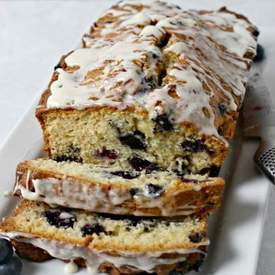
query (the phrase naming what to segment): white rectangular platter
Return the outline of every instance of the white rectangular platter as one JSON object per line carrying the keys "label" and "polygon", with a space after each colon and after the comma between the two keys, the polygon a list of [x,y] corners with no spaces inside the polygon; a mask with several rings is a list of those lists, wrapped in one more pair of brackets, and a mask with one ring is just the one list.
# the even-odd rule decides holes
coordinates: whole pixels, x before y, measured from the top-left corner
{"label": "white rectangular platter", "polygon": [[[263,214],[267,192],[268,181],[264,178],[255,170],[253,162],[253,154],[257,148],[257,143],[242,140],[240,130],[238,130],[235,138],[231,145],[232,149],[221,174],[226,178],[227,185],[222,206],[212,219],[210,226],[210,235],[211,243],[207,260],[202,271],[195,274],[211,275],[209,274],[222,275],[230,275],[234,274],[249,275],[254,275],[256,266],[263,221]],[[27,113],[15,128],[0,151],[0,165],[1,169],[0,178],[0,192],[1,196],[0,205],[0,217],[7,215],[15,205],[15,199],[3,195],[12,189],[15,179],[15,169],[18,162],[24,159],[29,159],[41,156],[43,154],[42,147],[42,140],[40,127],[34,116],[34,111],[36,103],[33,106]],[[23,275],[46,275],[50,273],[53,275],[58,275],[63,274],[64,263],[56,260],[52,260],[45,263],[40,264],[24,261],[24,266]],[[87,274],[86,270],[82,270],[78,274]]]}
{"label": "white rectangular platter", "polygon": [[[269,181],[259,174],[254,166],[253,155],[257,147],[257,141],[242,140],[240,129],[232,145],[232,151],[222,172],[226,180],[227,186],[222,207],[212,219],[210,233],[211,243],[207,260],[201,272],[193,274],[211,275],[251,275],[255,274],[263,221],[263,216]],[[39,125],[34,116],[35,102],[28,112],[24,115],[0,149],[0,218],[8,214],[15,204],[15,199],[3,196],[5,192],[13,189],[15,169],[18,162],[24,159],[29,159],[41,156],[42,152],[42,139]],[[73,18],[71,13],[77,6],[78,20],[81,20],[81,13],[87,18],[89,13],[90,23],[98,17],[99,13],[117,1],[69,1],[70,11],[65,10],[66,18]],[[63,274],[64,262],[53,260],[45,263],[39,264],[24,261],[23,275],[59,275]],[[222,5],[224,1],[199,1],[179,1],[170,1],[180,5],[184,8],[216,8]],[[55,16],[62,13],[67,1],[60,1],[56,7],[54,1],[38,1],[50,10],[54,7]],[[249,7],[258,1],[231,1],[232,5],[228,4],[230,8],[240,11],[245,12],[244,8]],[[269,63],[273,65],[268,67],[267,74],[268,82],[270,86],[274,83],[271,73],[274,69],[274,61]],[[82,275],[87,274],[85,270],[81,270],[78,274]],[[263,44],[273,44],[267,39]],[[29,83],[34,78],[29,74]],[[262,20],[263,26],[268,21]],[[254,8],[251,13],[255,15]],[[273,57],[275,52],[270,52]],[[23,6],[21,1],[17,3]]]}

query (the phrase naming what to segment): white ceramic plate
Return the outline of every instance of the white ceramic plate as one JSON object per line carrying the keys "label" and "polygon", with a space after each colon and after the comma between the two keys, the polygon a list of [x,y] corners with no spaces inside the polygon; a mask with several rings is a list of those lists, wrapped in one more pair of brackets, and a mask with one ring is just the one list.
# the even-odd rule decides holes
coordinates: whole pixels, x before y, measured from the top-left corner
{"label": "white ceramic plate", "polygon": [[[255,268],[257,263],[258,249],[261,235],[264,206],[267,193],[267,189],[268,181],[256,172],[253,164],[252,157],[257,145],[255,142],[243,141],[238,129],[236,137],[231,146],[232,150],[223,169],[222,173],[227,182],[227,186],[222,206],[218,212],[212,219],[210,226],[210,233],[211,243],[207,260],[202,271],[194,274],[237,275],[250,275],[255,274]],[[10,213],[15,204],[16,199],[4,196],[4,192],[12,190],[14,183],[15,168],[18,162],[24,159],[29,159],[41,156],[42,152],[42,139],[40,127],[34,115],[36,101],[33,106],[25,115],[13,131],[0,151],[0,165],[1,169],[0,178],[0,218]],[[23,275],[32,275],[36,274],[43,275],[59,275],[63,274],[64,263],[57,260],[53,260],[40,264],[24,261]],[[86,274],[86,270],[82,270],[77,274]]]}

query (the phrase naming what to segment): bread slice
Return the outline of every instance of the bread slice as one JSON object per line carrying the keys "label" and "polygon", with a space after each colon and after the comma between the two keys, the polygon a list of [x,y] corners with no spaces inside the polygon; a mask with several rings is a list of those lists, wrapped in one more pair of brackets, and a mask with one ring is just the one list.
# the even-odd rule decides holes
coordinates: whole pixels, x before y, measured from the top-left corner
{"label": "bread slice", "polygon": [[138,173],[132,174],[128,171],[122,171],[118,168],[101,167],[87,164],[81,164],[74,162],[58,162],[48,159],[38,159],[32,160],[24,161],[17,166],[17,181],[14,192],[21,195],[26,199],[41,201],[51,204],[55,204],[72,208],[78,208],[95,212],[102,212],[118,214],[131,214],[139,216],[173,216],[210,213],[219,206],[223,192],[224,186],[224,181],[220,178],[210,178],[206,176],[196,176],[182,177],[170,172],[164,171],[156,171],[150,174],[142,173]]}
{"label": "bread slice", "polygon": [[142,272],[154,272],[158,274],[172,274],[171,271],[186,271],[198,268],[206,254],[206,250],[209,242],[206,236],[207,224],[207,218],[187,217],[183,219],[164,219],[140,218],[132,216],[119,216],[92,214],[84,211],[65,208],[52,208],[48,205],[43,203],[23,200],[17,207],[11,216],[4,218],[0,226],[0,235],[13,240],[22,255],[32,258],[31,245],[40,249],[34,249],[33,257],[36,261],[45,260],[51,257],[67,260],[79,260],[95,271],[108,272],[116,269],[117,274],[126,274],[125,269],[130,275]]}
{"label": "bread slice", "polygon": [[62,57],[53,74],[47,90],[42,95],[36,114],[42,126],[46,150],[51,158],[58,160],[73,160],[78,162],[114,165],[118,164],[125,170],[141,168],[135,162],[144,162],[154,169],[176,169],[183,174],[206,174],[216,177],[228,151],[226,139],[233,137],[240,107],[244,97],[246,76],[255,54],[257,30],[244,16],[230,11],[225,8],[215,11],[184,11],[178,6],[160,1],[122,1],[108,10],[92,26],[89,33],[83,36],[83,46]]}

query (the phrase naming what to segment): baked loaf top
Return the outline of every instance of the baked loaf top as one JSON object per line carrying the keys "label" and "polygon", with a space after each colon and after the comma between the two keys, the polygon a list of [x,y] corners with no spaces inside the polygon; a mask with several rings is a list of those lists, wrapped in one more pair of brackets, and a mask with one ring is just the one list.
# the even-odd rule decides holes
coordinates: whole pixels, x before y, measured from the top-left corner
{"label": "baked loaf top", "polygon": [[73,51],[62,58],[54,73],[52,80],[38,107],[38,112],[58,108],[75,108],[79,109],[109,106],[120,109],[134,108],[135,110],[144,112],[152,118],[162,115],[168,116],[169,120],[174,123],[191,123],[203,133],[219,136],[218,129],[228,114],[234,113],[239,107],[245,92],[246,73],[255,54],[257,29],[243,16],[223,8],[217,11],[183,11],[180,7],[160,1],[147,1],[143,4],[138,1],[124,1],[114,6],[103,15],[92,27],[89,34],[84,35],[82,47]]}
{"label": "baked loaf top", "polygon": [[209,242],[206,236],[206,230],[207,222],[206,218],[201,219],[189,217],[179,221],[173,220],[145,219],[134,217],[121,217],[105,215],[93,214],[78,210],[72,210],[65,208],[52,208],[46,204],[27,201],[22,201],[17,207],[12,216],[4,219],[0,226],[0,235],[20,241],[27,242],[46,250],[51,256],[63,259],[75,259],[82,258],[96,270],[99,265],[105,262],[110,262],[117,267],[128,265],[134,268],[139,268],[143,271],[152,272],[157,265],[177,263],[186,260],[187,255],[196,253],[204,255]]}

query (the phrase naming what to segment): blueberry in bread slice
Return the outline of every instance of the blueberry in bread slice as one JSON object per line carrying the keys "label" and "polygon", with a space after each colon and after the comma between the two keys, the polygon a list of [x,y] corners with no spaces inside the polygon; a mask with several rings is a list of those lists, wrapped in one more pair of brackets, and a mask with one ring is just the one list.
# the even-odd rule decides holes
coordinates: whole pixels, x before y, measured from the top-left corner
{"label": "blueberry in bread slice", "polygon": [[246,77],[256,51],[256,38],[259,33],[254,25],[244,16],[223,8],[216,11],[184,11],[178,6],[159,1],[122,1],[105,12],[92,26],[89,33],[83,36],[83,43],[81,47],[62,57],[54,73],[46,91],[42,95],[36,114],[42,126],[46,150],[50,157],[58,161],[73,161],[106,165],[119,165],[123,170],[144,171],[148,173],[159,169],[176,170],[181,174],[206,174],[216,177],[227,153],[227,140],[233,137],[240,107],[244,97]]}
{"label": "blueberry in bread slice", "polygon": [[207,176],[193,175],[180,176],[175,173],[166,171],[155,171],[149,174],[142,171],[138,172],[123,171],[118,167],[105,167],[88,164],[82,164],[75,162],[59,162],[48,159],[35,159],[21,162],[17,167],[15,193],[20,194],[23,198],[31,200],[42,201],[51,204],[55,204],[72,208],[79,208],[94,212],[101,212],[117,214],[130,214],[140,216],[171,216],[188,215],[196,213],[203,214],[212,212],[219,206],[223,192],[224,186],[224,182],[222,178],[212,178]]}
{"label": "blueberry in bread slice", "polygon": [[204,259],[209,241],[206,236],[207,224],[207,218],[186,217],[182,219],[166,219],[143,218],[131,216],[115,216],[104,214],[94,214],[79,210],[74,210],[66,208],[51,208],[48,204],[23,200],[17,207],[11,216],[4,218],[0,226],[0,235],[11,240],[17,249],[17,253],[24,257],[38,261],[46,260],[53,257],[63,260],[74,260],[81,265],[85,265],[95,272],[99,271],[114,274],[127,274],[154,273],[160,275],[183,273],[194,269],[198,270]]}

